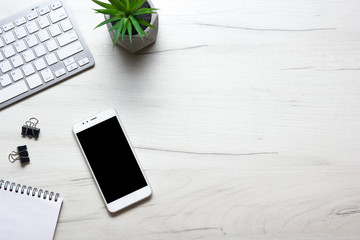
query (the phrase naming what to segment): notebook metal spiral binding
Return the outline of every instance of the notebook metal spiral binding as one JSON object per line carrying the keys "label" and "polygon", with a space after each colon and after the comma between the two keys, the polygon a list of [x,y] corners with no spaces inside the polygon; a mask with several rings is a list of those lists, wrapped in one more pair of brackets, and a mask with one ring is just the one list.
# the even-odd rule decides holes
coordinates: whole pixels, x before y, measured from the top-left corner
{"label": "notebook metal spiral binding", "polygon": [[16,184],[17,183],[1,180],[0,181],[0,189],[8,190],[8,188],[10,192],[15,191],[15,193],[26,194],[30,196],[35,197],[46,199],[51,201],[54,197],[54,201],[57,202],[57,201],[60,196],[58,193],[50,192],[49,194],[49,191],[41,189],[33,188],[30,186],[27,187],[26,185]]}

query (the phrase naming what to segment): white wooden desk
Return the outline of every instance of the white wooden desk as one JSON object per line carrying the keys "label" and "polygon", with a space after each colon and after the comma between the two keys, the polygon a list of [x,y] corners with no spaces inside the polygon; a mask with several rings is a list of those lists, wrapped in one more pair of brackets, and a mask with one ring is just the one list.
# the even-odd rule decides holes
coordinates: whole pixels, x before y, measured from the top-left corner
{"label": "white wooden desk", "polygon": [[[68,1],[71,9],[96,61],[94,68],[0,111],[0,178],[60,192],[64,202],[54,240],[173,239],[331,239],[360,239],[360,2],[344,0],[334,1],[318,0],[270,1],[262,0],[198,1],[184,0],[178,1],[152,0],[160,10],[160,28],[157,42],[141,54],[133,55],[119,48],[112,49],[112,43],[105,27],[92,30],[104,17],[93,13],[94,4],[89,0]],[[73,123],[109,107],[117,109],[153,188],[153,195],[150,200],[116,215],[108,214],[73,136],[71,127]],[[32,164],[23,167],[8,162],[7,154],[23,143],[28,146]],[[34,116],[40,119],[41,136],[37,141],[20,137],[20,129],[24,122]],[[25,0],[2,2],[0,12],[2,18],[36,2]]]}

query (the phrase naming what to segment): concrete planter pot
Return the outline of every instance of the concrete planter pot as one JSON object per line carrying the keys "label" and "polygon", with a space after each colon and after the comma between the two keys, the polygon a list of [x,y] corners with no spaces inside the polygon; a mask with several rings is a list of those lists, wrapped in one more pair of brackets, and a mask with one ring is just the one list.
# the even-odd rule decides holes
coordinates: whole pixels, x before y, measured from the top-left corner
{"label": "concrete planter pot", "polygon": [[[143,41],[138,34],[134,35],[132,35],[132,44],[130,43],[129,36],[125,34],[124,41],[121,40],[121,35],[116,44],[120,46],[133,53],[134,53],[154,43],[155,43],[157,37],[159,22],[159,17],[157,13],[152,13],[151,16],[150,24],[156,27],[157,28],[152,28],[148,27],[144,30],[147,35],[144,39]],[[115,30],[109,32],[113,43],[115,35]],[[155,8],[151,1],[147,0],[147,1],[151,8]],[[108,23],[107,26],[108,30],[112,27],[112,23]],[[110,16],[108,15],[104,15],[106,20],[110,18]]]}

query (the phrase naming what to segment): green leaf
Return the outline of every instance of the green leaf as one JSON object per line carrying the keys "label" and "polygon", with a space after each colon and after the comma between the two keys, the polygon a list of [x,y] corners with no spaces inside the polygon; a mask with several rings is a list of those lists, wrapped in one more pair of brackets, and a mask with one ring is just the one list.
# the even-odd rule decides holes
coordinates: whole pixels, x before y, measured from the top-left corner
{"label": "green leaf", "polygon": [[130,5],[129,0],[116,0],[122,2],[123,5],[129,10],[130,10]]}
{"label": "green leaf", "polygon": [[124,41],[124,39],[126,31],[126,27],[127,23],[129,20],[129,18],[124,18],[124,22],[122,30],[122,41]]}
{"label": "green leaf", "polygon": [[[146,9],[154,11],[159,10],[158,8],[143,8],[141,9]],[[140,8],[139,10],[141,10]]]}
{"label": "green leaf", "polygon": [[102,22],[98,25],[94,28],[97,28],[111,22],[116,21],[121,19],[121,17],[113,17],[109,19]]}
{"label": "green leaf", "polygon": [[152,28],[157,28],[146,21],[140,18],[136,17],[135,18],[139,23],[140,24],[144,26],[146,26]]}
{"label": "green leaf", "polygon": [[135,3],[139,0],[130,0],[129,3],[129,9],[132,9],[132,7],[134,4]]}
{"label": "green leaf", "polygon": [[118,41],[121,31],[121,30],[119,27],[117,30],[116,28],[115,36],[114,37],[113,48],[113,50],[115,46],[117,41]]}
{"label": "green leaf", "polygon": [[96,0],[92,0],[93,2],[107,9],[116,9],[113,5],[109,4]]}
{"label": "green leaf", "polygon": [[131,16],[129,17],[135,29],[143,41],[143,37],[146,36],[146,33],[143,31],[138,22],[133,16]]}
{"label": "green leaf", "polygon": [[136,26],[138,27],[135,27],[135,29],[142,40],[144,40],[144,37],[148,36],[147,35],[145,31],[144,33],[144,31],[140,26]]}
{"label": "green leaf", "polygon": [[119,21],[108,30],[111,31],[119,28],[120,25],[120,21]]}
{"label": "green leaf", "polygon": [[131,21],[128,21],[127,24],[127,29],[129,37],[130,43],[131,45],[132,43],[132,26]]}
{"label": "green leaf", "polygon": [[142,6],[147,0],[141,0],[137,2],[135,0],[133,6],[131,8],[131,12],[135,12],[138,8]]}
{"label": "green leaf", "polygon": [[118,11],[120,10],[114,9],[93,9],[98,13],[106,14],[108,15],[115,16],[123,12]]}
{"label": "green leaf", "polygon": [[143,8],[141,9],[140,9],[133,14],[133,16],[143,15],[144,14],[151,14],[155,12],[153,11],[157,9],[153,8]]}
{"label": "green leaf", "polygon": [[126,5],[126,6],[130,11],[130,1],[128,0],[122,0],[125,1]]}
{"label": "green leaf", "polygon": [[124,12],[128,11],[128,9],[126,7],[121,1],[117,0],[109,0],[110,3],[118,9]]}
{"label": "green leaf", "polygon": [[116,30],[114,38],[113,48],[114,48],[116,43],[118,40],[123,28],[124,21],[125,21],[123,17],[118,23],[119,23],[119,26]]}
{"label": "green leaf", "polygon": [[122,18],[120,21],[120,25],[119,27],[122,31],[123,27],[123,26],[125,22],[125,18]]}

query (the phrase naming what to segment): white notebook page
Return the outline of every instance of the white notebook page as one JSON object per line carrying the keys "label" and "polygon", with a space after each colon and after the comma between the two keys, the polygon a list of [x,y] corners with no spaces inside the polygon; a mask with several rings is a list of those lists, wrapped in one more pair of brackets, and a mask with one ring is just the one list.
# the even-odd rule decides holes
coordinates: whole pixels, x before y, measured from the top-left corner
{"label": "white notebook page", "polygon": [[37,195],[33,196],[29,196],[25,193],[21,195],[20,190],[17,194],[15,191],[4,190],[3,187],[0,191],[0,240],[49,240],[53,239],[63,199],[59,197],[56,203],[53,196],[51,201],[48,199],[38,198]]}

